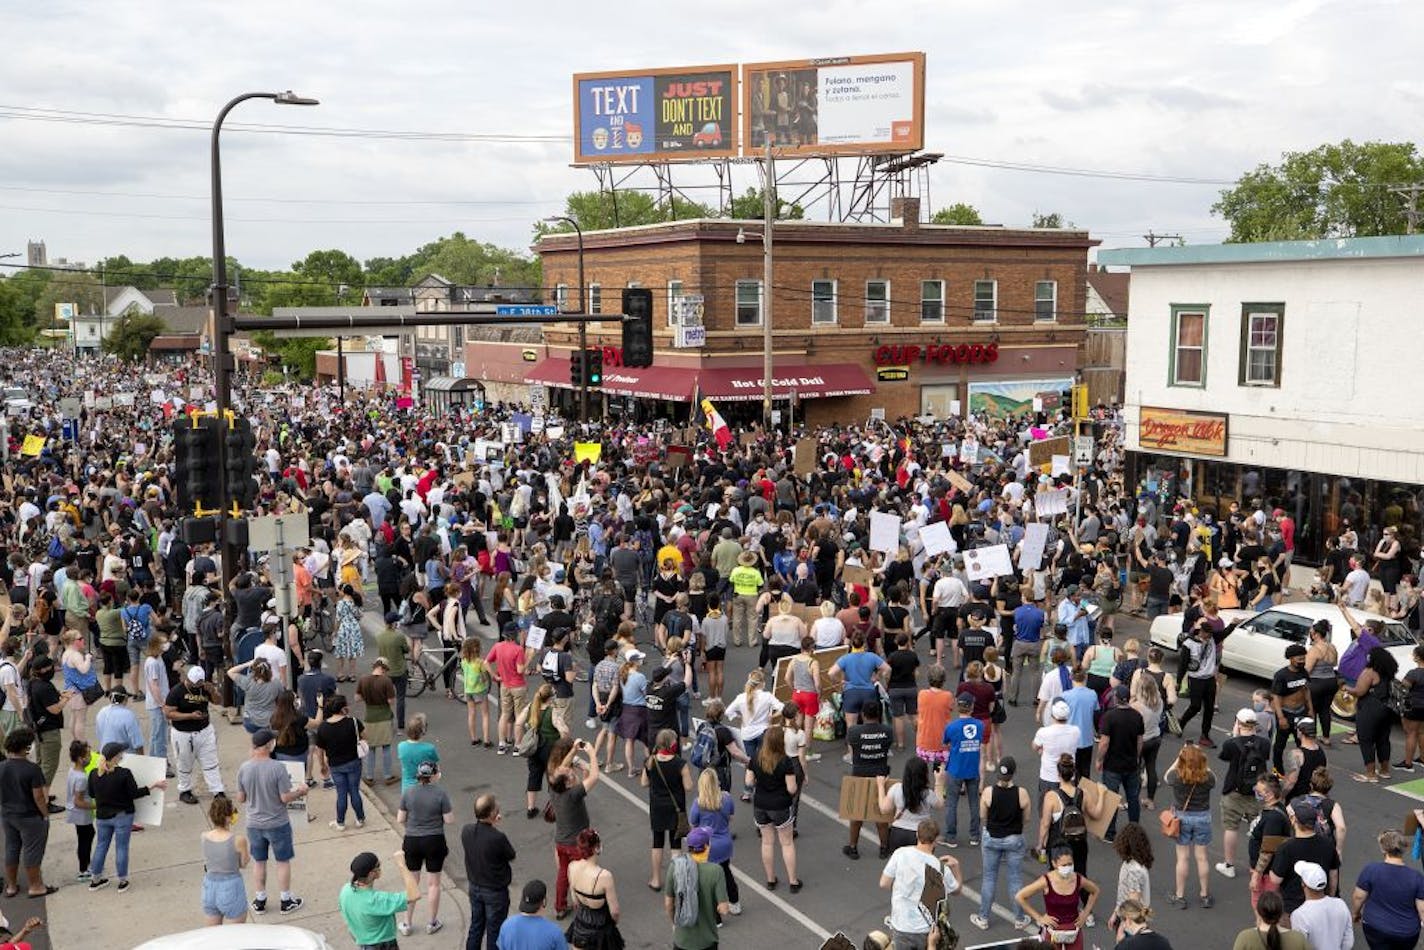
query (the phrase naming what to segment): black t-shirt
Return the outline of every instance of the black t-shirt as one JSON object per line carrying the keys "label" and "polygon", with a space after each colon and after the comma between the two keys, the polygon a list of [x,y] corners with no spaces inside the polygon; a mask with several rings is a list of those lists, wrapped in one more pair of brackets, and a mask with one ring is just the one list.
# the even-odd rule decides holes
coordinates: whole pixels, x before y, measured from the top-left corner
{"label": "black t-shirt", "polygon": [[198,732],[209,725],[209,697],[204,691],[184,682],[171,688],[165,700],[165,705],[183,714],[202,712],[203,719],[180,719],[169,722],[173,729],[183,732]]}
{"label": "black t-shirt", "polygon": [[60,703],[60,692],[51,680],[30,679],[30,709],[35,725],[36,734],[62,729],[64,724],[63,711],[51,713],[48,708]]}
{"label": "black t-shirt", "polygon": [[1145,931],[1128,937],[1117,944],[1115,950],[1172,950],[1172,944],[1160,934],[1150,931]]}
{"label": "black t-shirt", "polygon": [[40,817],[41,813],[35,801],[33,789],[45,787],[44,775],[39,765],[27,759],[8,757],[0,765],[0,814],[13,818]]}
{"label": "black t-shirt", "polygon": [[1175,579],[1174,573],[1167,567],[1154,563],[1149,569],[1148,574],[1149,581],[1148,592],[1151,597],[1166,599],[1170,597],[1171,589]]}
{"label": "black t-shirt", "polygon": [[233,594],[235,609],[236,623],[239,628],[251,628],[260,626],[262,612],[267,602],[274,595],[270,587],[254,586],[244,589],[234,589]]}
{"label": "black t-shirt", "polygon": [[1416,668],[1405,673],[1404,680],[1409,689],[1409,704],[1411,709],[1424,712],[1424,669]]}
{"label": "black t-shirt", "polygon": [[1258,544],[1247,544],[1240,547],[1238,551],[1236,560],[1238,565],[1240,565],[1244,568],[1248,568],[1253,565],[1261,558],[1266,556],[1266,552],[1265,548]]}
{"label": "black t-shirt", "polygon": [[887,661],[890,671],[888,689],[909,689],[916,687],[916,671],[921,663],[917,654],[912,650],[897,650],[889,654]]}
{"label": "black t-shirt", "polygon": [[967,667],[969,663],[976,661],[982,662],[985,650],[993,644],[993,632],[987,627],[976,627],[970,626],[962,629],[959,635],[959,641],[963,665]]}
{"label": "black t-shirt", "polygon": [[648,690],[645,695],[650,735],[654,737],[659,729],[668,729],[678,731],[678,721],[677,698],[687,690],[686,685],[680,680],[673,680],[670,675],[658,685]]}
{"label": "black t-shirt", "polygon": [[1289,819],[1280,805],[1264,808],[1258,817],[1251,823],[1248,836],[1248,854],[1251,868],[1255,868],[1258,861],[1264,837],[1289,837],[1292,832]]}
{"label": "black t-shirt", "polygon": [[[1222,793],[1240,792],[1240,771],[1251,745],[1257,745],[1257,753],[1265,758],[1269,763],[1270,753],[1270,745],[1264,737],[1256,735],[1232,736],[1223,743],[1219,753],[1219,759],[1227,763],[1227,768],[1222,785]],[[1248,790],[1245,794],[1255,794]]]}
{"label": "black t-shirt", "polygon": [[1280,892],[1287,913],[1291,913],[1304,903],[1304,894],[1301,880],[1294,870],[1296,862],[1304,861],[1317,864],[1328,873],[1333,870],[1338,870],[1340,864],[1334,843],[1324,838],[1314,835],[1307,837],[1293,837],[1282,844],[1273,857],[1269,872],[1281,879]]}
{"label": "black t-shirt", "polygon": [[[1290,711],[1301,710],[1305,708],[1305,691],[1308,687],[1308,674],[1303,666],[1297,670],[1288,665],[1276,671],[1273,677],[1271,687],[1271,694],[1283,698],[1282,708]],[[1292,706],[1283,701],[1287,698],[1298,692],[1302,694],[1299,698],[1298,705]]]}
{"label": "black t-shirt", "polygon": [[317,728],[315,739],[317,747],[323,750],[331,767],[343,766],[358,758],[357,744],[362,728],[355,719],[348,717],[335,722],[328,721],[323,723]]}
{"label": "black t-shirt", "polygon": [[794,770],[790,758],[783,757],[770,772],[763,770],[758,757],[752,759],[751,766],[755,781],[753,804],[755,808],[767,811],[777,811],[790,809],[793,797],[786,787],[786,776],[792,774]]}
{"label": "black t-shirt", "polygon": [[1103,759],[1103,770],[1118,773],[1134,773],[1139,765],[1138,740],[1146,733],[1142,715],[1129,706],[1114,707],[1102,714],[1098,732],[1108,740]]}
{"label": "black t-shirt", "polygon": [[862,777],[888,776],[890,772],[889,758],[892,744],[892,732],[884,723],[862,723],[848,728],[847,741],[852,753],[852,775]]}

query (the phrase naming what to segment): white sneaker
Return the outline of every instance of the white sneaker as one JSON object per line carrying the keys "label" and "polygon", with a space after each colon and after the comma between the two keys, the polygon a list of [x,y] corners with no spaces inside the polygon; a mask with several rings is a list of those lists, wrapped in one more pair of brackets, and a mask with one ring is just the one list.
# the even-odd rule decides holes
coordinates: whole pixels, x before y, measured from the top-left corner
{"label": "white sneaker", "polygon": [[741,914],[742,910],[740,902],[732,902],[729,906],[729,910],[732,915],[737,916]]}
{"label": "white sneaker", "polygon": [[339,823],[336,821],[329,821],[328,827],[337,831],[345,831],[346,829],[344,824]]}
{"label": "white sneaker", "polygon": [[989,922],[987,918],[978,914],[971,914],[968,919],[973,925],[982,930],[987,930],[989,927]]}
{"label": "white sneaker", "polygon": [[591,731],[597,727],[597,720],[593,718],[588,718],[585,722],[585,728]]}
{"label": "white sneaker", "polygon": [[365,824],[365,820],[361,819],[355,819],[355,827],[359,829],[364,828]]}
{"label": "white sneaker", "polygon": [[399,921],[397,924],[397,929],[401,937],[410,937],[412,933],[412,927],[407,923],[403,921]]}
{"label": "white sneaker", "polygon": [[1228,878],[1236,878],[1236,870],[1234,866],[1223,862],[1219,862],[1214,865],[1216,871]]}

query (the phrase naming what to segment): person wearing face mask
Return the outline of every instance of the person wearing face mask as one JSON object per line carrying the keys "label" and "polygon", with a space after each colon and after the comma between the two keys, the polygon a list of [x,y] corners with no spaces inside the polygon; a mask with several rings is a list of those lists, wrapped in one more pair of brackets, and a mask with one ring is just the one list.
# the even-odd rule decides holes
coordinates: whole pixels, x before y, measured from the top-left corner
{"label": "person wearing face mask", "polygon": [[1115,914],[1116,926],[1115,934],[1118,941],[1114,950],[1172,950],[1172,945],[1166,938],[1152,930],[1150,923],[1153,915],[1151,909],[1134,899],[1126,899],[1118,907]]}
{"label": "person wearing face mask", "polygon": [[1234,861],[1240,825],[1244,822],[1253,822],[1260,812],[1260,805],[1256,795],[1257,780],[1268,771],[1269,747],[1265,739],[1256,733],[1256,713],[1252,710],[1243,708],[1236,714],[1232,737],[1223,743],[1218,758],[1227,763],[1221,799],[1224,860],[1215,865],[1217,871],[1229,879],[1236,876]]}
{"label": "person wearing face mask", "polygon": [[1271,753],[1272,763],[1278,772],[1283,771],[1282,756],[1287,740],[1295,731],[1294,726],[1301,718],[1314,718],[1313,702],[1305,662],[1308,651],[1303,644],[1293,643],[1285,649],[1287,665],[1275,672],[1270,689],[1271,704],[1276,720],[1277,727]]}
{"label": "person wearing face mask", "polygon": [[1269,867],[1272,854],[1263,852],[1262,842],[1268,837],[1284,838],[1291,834],[1290,819],[1281,796],[1282,786],[1279,777],[1272,775],[1264,775],[1256,781],[1254,796],[1260,805],[1260,814],[1249,826],[1247,847],[1251,870],[1250,877],[1250,894],[1253,905],[1262,893],[1264,877]]}
{"label": "person wearing face mask", "polygon": [[[1101,891],[1093,881],[1075,871],[1072,853],[1067,848],[1054,848],[1051,857],[1052,870],[1028,884],[1015,895],[1015,900],[1025,913],[1039,925],[1042,939],[1063,950],[1084,950],[1083,932]],[[1039,894],[1043,894],[1044,912],[1036,912],[1029,902]]]}

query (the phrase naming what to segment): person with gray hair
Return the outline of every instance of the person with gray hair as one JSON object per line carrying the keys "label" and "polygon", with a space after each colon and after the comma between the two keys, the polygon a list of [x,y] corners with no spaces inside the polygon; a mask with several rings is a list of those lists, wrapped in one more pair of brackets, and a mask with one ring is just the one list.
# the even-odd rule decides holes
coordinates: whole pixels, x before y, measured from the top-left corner
{"label": "person with gray hair", "polygon": [[1353,919],[1361,922],[1363,934],[1369,947],[1382,949],[1415,947],[1421,935],[1419,906],[1424,899],[1424,875],[1417,869],[1406,864],[1405,854],[1408,844],[1405,836],[1395,829],[1380,832],[1377,841],[1383,860],[1367,864],[1360,873],[1351,896],[1351,908]]}

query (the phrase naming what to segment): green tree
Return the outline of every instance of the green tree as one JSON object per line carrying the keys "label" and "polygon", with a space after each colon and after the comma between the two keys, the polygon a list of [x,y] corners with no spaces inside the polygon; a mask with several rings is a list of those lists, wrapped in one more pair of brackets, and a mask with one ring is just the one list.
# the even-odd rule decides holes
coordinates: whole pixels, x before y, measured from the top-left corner
{"label": "green tree", "polygon": [[314,378],[316,365],[316,354],[320,351],[333,348],[329,338],[309,338],[303,337],[279,338],[270,332],[264,331],[253,334],[253,340],[266,352],[276,355],[283,366],[305,381]]}
{"label": "green tree", "polygon": [[76,312],[80,314],[100,313],[104,306],[102,288],[99,280],[86,272],[57,270],[51,272],[51,277],[36,298],[33,307],[35,326],[46,329],[61,328],[61,324],[56,320],[56,305],[69,303],[76,305]]}
{"label": "green tree", "polygon": [[[641,191],[620,191],[615,193],[599,190],[570,193],[566,200],[563,214],[576,220],[584,231],[599,230],[662,223],[667,221],[717,217],[717,213],[706,205],[680,199],[674,200],[671,206],[660,204],[654,196]],[[565,222],[550,223],[541,221],[534,224],[535,239],[549,233],[559,233],[574,230]],[[755,217],[762,216],[759,209]]]}
{"label": "green tree", "polygon": [[370,287],[408,287],[413,281],[413,256],[408,255],[400,258],[380,257],[368,259],[364,265],[364,285]]}
{"label": "green tree", "polygon": [[963,202],[959,202],[943,208],[935,212],[931,219],[931,224],[942,225],[983,225],[984,222],[979,211],[972,205]]}
{"label": "green tree", "polygon": [[105,352],[116,355],[129,362],[139,362],[145,359],[152,341],[164,331],[164,323],[160,317],[139,312],[128,312],[118,318],[108,330],[102,345]]}
{"label": "green tree", "polygon": [[[764,219],[765,191],[760,188],[749,188],[744,194],[732,199],[730,207],[730,217],[734,219]],[[789,203],[777,196],[776,220],[803,220],[806,212],[800,204]]]}
{"label": "green tree", "polygon": [[1071,222],[1065,223],[1062,215],[1058,212],[1041,213],[1035,210],[1032,216],[1031,228],[1046,228],[1055,229],[1073,226]]}
{"label": "green tree", "polygon": [[411,257],[411,275],[416,281],[433,272],[457,284],[476,286],[492,286],[537,288],[539,284],[539,269],[535,261],[514,251],[472,239],[459,231],[420,247]]}
{"label": "green tree", "polygon": [[1242,176],[1232,188],[1224,190],[1211,210],[1231,223],[1231,242],[1370,236],[1402,234],[1407,230],[1404,204],[1389,188],[1393,185],[1424,183],[1424,160],[1413,143],[1366,142],[1357,144],[1348,139],[1336,144],[1324,144],[1306,152],[1285,152],[1279,165],[1262,164]]}
{"label": "green tree", "polygon": [[[152,276],[148,287],[173,288],[181,305],[200,305],[206,302],[207,292],[212,283],[212,258],[204,255],[180,259],[165,257],[152,260],[143,271]],[[229,257],[227,263],[229,282],[239,283],[243,272],[237,260]]]}
{"label": "green tree", "polygon": [[14,278],[0,278],[0,345],[13,346],[29,342],[33,337],[34,300],[29,296],[27,289]]}
{"label": "green tree", "polygon": [[292,271],[302,279],[311,282],[323,282],[329,284],[334,298],[338,296],[340,286],[348,287],[348,294],[354,294],[358,299],[364,280],[364,272],[361,265],[355,258],[343,251],[333,249],[312,251],[303,260],[292,264]]}

